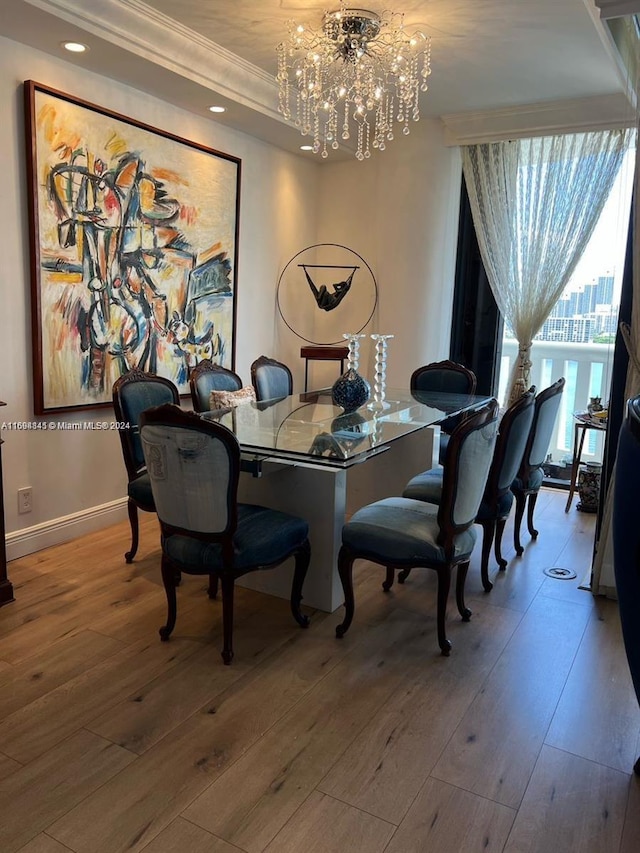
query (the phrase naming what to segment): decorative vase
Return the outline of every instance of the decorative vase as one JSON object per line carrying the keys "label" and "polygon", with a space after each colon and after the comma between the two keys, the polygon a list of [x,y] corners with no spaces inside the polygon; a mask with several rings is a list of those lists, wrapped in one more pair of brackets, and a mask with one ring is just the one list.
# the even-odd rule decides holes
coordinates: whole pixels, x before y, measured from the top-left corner
{"label": "decorative vase", "polygon": [[359,363],[359,339],[366,336],[362,334],[346,334],[342,336],[348,340],[349,351],[347,369],[343,375],[338,378],[332,388],[332,400],[335,405],[343,409],[345,413],[353,412],[366,403],[370,395],[370,385],[357,371]]}
{"label": "decorative vase", "polygon": [[596,396],[597,397],[591,397],[589,403],[587,407],[587,412],[591,415],[595,414],[594,413],[603,411],[603,407],[602,403],[601,398]]}
{"label": "decorative vase", "polygon": [[335,405],[343,409],[345,413],[350,413],[355,411],[368,401],[370,393],[369,383],[352,368],[349,368],[334,384],[332,388],[332,400]]}
{"label": "decorative vase", "polygon": [[375,357],[374,378],[374,400],[370,403],[368,408],[372,410],[382,410],[390,406],[385,400],[386,382],[387,341],[395,336],[389,335],[372,334],[371,337],[376,343],[375,347],[376,351]]}
{"label": "decorative vase", "polygon": [[598,463],[592,463],[590,462],[581,467],[578,474],[578,491],[580,500],[576,508],[580,511],[590,513],[595,513],[598,509],[601,479],[602,464]]}

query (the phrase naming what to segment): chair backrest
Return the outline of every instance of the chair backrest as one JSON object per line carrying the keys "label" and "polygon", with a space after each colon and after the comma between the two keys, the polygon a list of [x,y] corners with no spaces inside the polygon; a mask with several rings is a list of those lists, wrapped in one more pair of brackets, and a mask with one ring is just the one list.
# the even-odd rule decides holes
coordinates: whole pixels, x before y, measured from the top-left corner
{"label": "chair backrest", "polygon": [[533,420],[519,472],[518,477],[524,483],[528,482],[531,472],[541,466],[545,460],[548,450],[561,400],[561,396],[565,385],[565,379],[561,378],[552,385],[542,391],[536,396]]}
{"label": "chair backrest", "polygon": [[485,492],[485,499],[496,501],[503,495],[507,493],[519,470],[523,457],[525,448],[530,432],[535,409],[535,386],[533,386],[516,401],[503,415],[500,421],[498,434],[492,464],[490,469]]}
{"label": "chair backrest", "polygon": [[235,372],[213,363],[208,359],[203,359],[191,370],[189,381],[193,407],[195,412],[205,412],[210,410],[210,394],[211,390],[230,391],[236,391],[242,389],[242,380]]}
{"label": "chair backrest", "polygon": [[454,536],[468,528],[473,524],[481,502],[493,457],[498,425],[498,402],[492,398],[487,404],[469,414],[453,431],[449,440],[443,466],[443,481],[442,496],[438,513],[438,521],[440,529],[439,541],[447,549],[452,549]]}
{"label": "chair backrest", "polygon": [[251,364],[251,379],[256,395],[257,401],[287,397],[293,393],[293,380],[291,372],[287,365],[265,356],[261,356]]}
{"label": "chair backrest", "polygon": [[221,540],[232,535],[237,523],[237,492],[240,463],[240,449],[236,438],[230,430],[218,423],[204,419],[192,412],[184,412],[174,405],[163,405],[145,411],[141,417],[141,440],[157,514],[165,536],[175,533],[191,534],[206,539]]}
{"label": "chair backrest", "polygon": [[443,392],[463,394],[474,394],[476,387],[476,377],[474,373],[463,365],[449,360],[446,360],[425,365],[415,370],[411,376],[410,387],[411,391],[438,392]]}
{"label": "chair backrest", "polygon": [[128,475],[130,481],[146,469],[139,432],[140,416],[145,409],[167,403],[179,404],[179,391],[171,380],[157,375],[134,369],[116,379],[112,389],[112,397],[116,422],[129,424],[128,429],[119,429],[119,434]]}

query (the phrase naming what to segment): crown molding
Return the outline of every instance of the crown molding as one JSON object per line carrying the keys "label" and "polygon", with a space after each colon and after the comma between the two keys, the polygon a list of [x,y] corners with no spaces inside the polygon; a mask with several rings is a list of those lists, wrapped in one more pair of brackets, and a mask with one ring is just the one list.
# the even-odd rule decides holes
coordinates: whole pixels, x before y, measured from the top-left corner
{"label": "crown molding", "polygon": [[510,139],[561,133],[582,132],[635,126],[635,111],[623,93],[609,95],[553,102],[548,102],[490,111],[472,112],[445,115],[440,118],[445,127],[445,144],[449,146],[469,145]]}
{"label": "crown molding", "polygon": [[640,14],[640,0],[595,0],[595,5],[600,9],[600,17],[604,20],[617,17],[621,17],[636,14]]}
{"label": "crown molding", "polygon": [[152,9],[140,0],[25,0],[30,4],[122,49],[126,50],[195,83],[278,121],[284,121],[277,110],[277,83],[273,76],[220,46]]}

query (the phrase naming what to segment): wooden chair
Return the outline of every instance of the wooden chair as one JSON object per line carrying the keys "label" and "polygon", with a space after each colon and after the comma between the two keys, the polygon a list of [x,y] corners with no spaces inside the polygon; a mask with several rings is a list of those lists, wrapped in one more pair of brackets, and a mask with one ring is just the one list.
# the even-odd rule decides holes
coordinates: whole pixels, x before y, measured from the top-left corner
{"label": "wooden chair", "polygon": [[213,363],[208,359],[203,359],[191,370],[189,380],[192,402],[194,410],[199,413],[210,411],[210,394],[211,390],[236,391],[242,389],[242,380],[235,372]]}
{"label": "wooden chair", "polygon": [[463,621],[469,621],[472,612],[464,604],[464,584],[476,538],[473,525],[484,490],[496,440],[498,403],[492,399],[488,404],[472,413],[454,429],[448,446],[440,505],[402,497],[385,499],[359,509],[344,526],[338,561],[338,569],[345,596],[345,619],[336,629],[336,637],[343,637],[352,622],[355,608],[352,573],[354,561],[359,558],[386,566],[386,576],[383,587],[386,592],[393,586],[395,571],[399,570],[404,581],[412,568],[421,567],[434,569],[438,575],[437,616],[438,642],[443,655],[449,655],[451,644],[446,635],[445,621],[452,569],[457,566],[456,593],[457,606]]}
{"label": "wooden chair", "polygon": [[[440,392],[469,395],[474,395],[476,387],[476,377],[474,373],[463,365],[451,360],[436,361],[418,368],[414,371],[410,379],[410,391],[415,392],[425,392],[431,394],[436,394]],[[448,437],[464,416],[457,415],[443,420],[440,425],[441,433],[440,462],[444,462]]]}
{"label": "wooden chair", "polygon": [[285,398],[293,393],[293,379],[290,369],[283,363],[263,355],[256,359],[251,366],[251,379],[256,395],[256,399],[260,402],[265,400]]}
{"label": "wooden chair", "polygon": [[301,518],[260,506],[238,503],[237,496],[240,465],[240,447],[232,432],[217,422],[203,419],[195,413],[182,411],[172,404],[146,410],[141,417],[141,439],[157,513],[161,524],[162,574],[168,605],[167,622],[160,630],[161,640],[168,640],[176,623],[177,603],[175,578],[177,573],[215,576],[220,581],[223,605],[223,662],[230,665],[233,655],[233,604],[235,579],[250,572],[277,566],[292,556],[296,559],[291,592],[291,610],[300,627],[307,627],[310,621],[301,611],[302,589],[310,559],[307,522]]}
{"label": "wooden chair", "polygon": [[[529,435],[534,413],[535,387],[533,387],[505,412],[500,422],[498,435],[484,493],[475,520],[483,529],[483,540],[481,564],[481,579],[485,591],[489,592],[493,587],[488,574],[489,555],[495,538],[495,556],[501,571],[507,567],[507,561],[502,557],[501,548],[502,536],[514,499],[510,487],[521,464],[525,446]],[[438,467],[412,478],[403,492],[404,497],[439,504],[442,496],[443,469]]]}
{"label": "wooden chair", "polygon": [[566,380],[562,378],[536,396],[533,419],[520,468],[511,486],[516,502],[514,534],[514,546],[518,557],[525,551],[520,542],[520,528],[525,509],[527,506],[527,528],[533,540],[539,535],[533,524],[534,511],[537,498],[544,476],[542,466],[546,458]]}
{"label": "wooden chair", "polygon": [[463,365],[449,360],[430,363],[416,369],[413,373],[410,380],[410,387],[411,391],[444,392],[462,394],[474,394],[476,387],[476,377],[474,373]]}
{"label": "wooden chair", "polygon": [[127,429],[119,429],[119,435],[128,478],[128,513],[131,529],[132,540],[130,549],[125,554],[126,563],[132,563],[138,548],[139,534],[138,509],[147,512],[155,512],[155,506],[140,440],[139,429],[140,416],[145,409],[165,403],[179,404],[179,391],[169,379],[135,369],[116,379],[112,389],[112,397],[116,422],[128,424]]}

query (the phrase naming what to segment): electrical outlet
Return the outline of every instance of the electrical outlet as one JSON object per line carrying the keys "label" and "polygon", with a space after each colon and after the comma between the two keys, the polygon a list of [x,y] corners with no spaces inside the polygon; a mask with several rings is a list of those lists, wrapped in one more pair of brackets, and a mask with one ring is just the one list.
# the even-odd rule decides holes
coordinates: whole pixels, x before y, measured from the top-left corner
{"label": "electrical outlet", "polygon": [[32,491],[31,487],[26,487],[18,490],[18,510],[19,514],[29,513],[33,510],[32,497]]}

